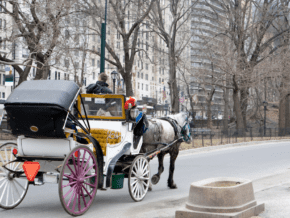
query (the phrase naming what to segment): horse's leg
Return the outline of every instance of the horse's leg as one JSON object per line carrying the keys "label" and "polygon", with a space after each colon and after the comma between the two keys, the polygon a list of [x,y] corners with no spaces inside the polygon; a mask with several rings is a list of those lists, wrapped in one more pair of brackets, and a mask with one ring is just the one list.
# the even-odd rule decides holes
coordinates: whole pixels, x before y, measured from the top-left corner
{"label": "horse's leg", "polygon": [[170,163],[169,174],[168,183],[168,187],[172,189],[176,189],[177,187],[173,180],[173,175],[175,167],[175,162],[179,152],[179,145],[177,145],[179,144],[175,145],[173,149],[170,152]]}
{"label": "horse's leg", "polygon": [[156,185],[159,182],[160,178],[161,175],[164,170],[163,162],[164,158],[164,155],[166,155],[162,152],[157,155],[159,164],[158,171],[158,173],[152,176],[151,180],[152,184]]}

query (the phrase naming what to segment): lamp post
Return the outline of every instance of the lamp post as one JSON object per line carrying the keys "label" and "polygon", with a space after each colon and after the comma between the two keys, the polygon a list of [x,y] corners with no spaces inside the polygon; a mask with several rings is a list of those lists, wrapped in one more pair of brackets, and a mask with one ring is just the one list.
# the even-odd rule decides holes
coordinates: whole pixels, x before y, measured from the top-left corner
{"label": "lamp post", "polygon": [[114,72],[111,72],[111,77],[113,80],[113,92],[115,95],[115,84],[117,77],[118,73],[116,71],[112,71]]}
{"label": "lamp post", "polygon": [[101,48],[100,65],[100,73],[106,72],[104,71],[105,69],[105,52],[106,36],[106,29],[107,13],[107,0],[105,2],[105,14],[104,23],[102,23],[101,30]]}
{"label": "lamp post", "polygon": [[265,100],[263,103],[264,109],[264,137],[266,134],[266,109],[268,108],[266,108],[268,104]]}

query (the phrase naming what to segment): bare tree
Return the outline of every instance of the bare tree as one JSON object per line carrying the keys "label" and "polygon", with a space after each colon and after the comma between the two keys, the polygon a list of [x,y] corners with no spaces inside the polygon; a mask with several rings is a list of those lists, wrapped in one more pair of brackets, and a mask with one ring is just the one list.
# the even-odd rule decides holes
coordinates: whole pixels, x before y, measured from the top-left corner
{"label": "bare tree", "polygon": [[[108,6],[109,10],[107,20],[108,26],[112,26],[111,31],[121,38],[122,42],[122,48],[120,49],[116,48],[113,43],[109,43],[107,39],[105,47],[110,56],[106,56],[105,60],[116,67],[118,71],[122,76],[126,85],[126,96],[133,96],[132,77],[132,71],[136,54],[142,50],[137,45],[138,33],[143,21],[146,19],[152,7],[155,0],[127,0],[123,1],[115,0],[108,0]],[[104,17],[103,11],[105,11],[105,6],[101,3],[97,3],[97,1],[93,1],[83,0],[84,4],[81,4],[81,10],[85,12],[91,19],[93,24],[90,28],[90,35],[101,36],[101,28]],[[101,52],[97,50],[87,49],[88,52],[100,56]],[[124,65],[122,62],[119,52],[124,55]]]}
{"label": "bare tree", "polygon": [[[154,7],[150,14],[150,22],[154,25],[155,31],[162,39],[166,44],[168,48],[168,52],[169,78],[169,83],[168,81],[170,92],[172,113],[178,113],[179,109],[179,95],[177,87],[177,69],[178,61],[184,49],[187,47],[190,40],[191,33],[188,24],[191,15],[190,11],[194,4],[189,1],[185,0],[174,0],[164,1],[156,0]],[[169,17],[165,17],[165,14],[169,14]],[[165,13],[166,10],[169,13]]]}
{"label": "bare tree", "polygon": [[13,62],[12,64],[20,75],[19,84],[26,80],[33,60],[37,64],[37,69],[35,79],[46,79],[49,71],[49,62],[52,55],[53,51],[60,42],[59,37],[61,33],[61,22],[64,17],[68,15],[70,11],[70,7],[75,1],[63,0],[47,0],[15,1],[11,0],[6,2],[10,4],[5,4],[1,1],[0,5],[4,11],[4,13],[10,16],[14,22],[13,27],[17,29],[10,38],[5,39],[13,44],[20,41],[29,49],[29,58],[23,65],[27,66],[24,71],[20,68],[16,66],[15,61],[11,59],[7,60],[7,58],[0,56],[0,61]]}

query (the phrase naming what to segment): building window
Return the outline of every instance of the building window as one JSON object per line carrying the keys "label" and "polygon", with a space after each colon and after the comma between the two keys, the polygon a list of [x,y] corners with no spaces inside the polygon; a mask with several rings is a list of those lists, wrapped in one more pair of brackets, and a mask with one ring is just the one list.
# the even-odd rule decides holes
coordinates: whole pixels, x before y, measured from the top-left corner
{"label": "building window", "polygon": [[84,78],[84,84],[86,87],[86,78]]}
{"label": "building window", "polygon": [[95,59],[92,59],[92,66],[95,66]]}
{"label": "building window", "polygon": [[141,73],[141,79],[143,79],[143,73]]}
{"label": "building window", "polygon": [[57,71],[55,71],[55,80],[57,80]]}
{"label": "building window", "polygon": [[48,76],[48,80],[52,79],[51,78],[51,70],[49,70]]}
{"label": "building window", "polygon": [[146,83],[146,91],[148,91],[148,85]]}
{"label": "building window", "polygon": [[58,72],[58,80],[60,80],[60,72]]}
{"label": "building window", "polygon": [[154,77],[152,77],[152,82],[154,79]]}
{"label": "building window", "polygon": [[143,82],[142,84],[142,91],[143,89]]}
{"label": "building window", "polygon": [[33,66],[33,77],[35,77],[35,68]]}
{"label": "building window", "polygon": [[97,63],[97,67],[100,67],[100,61],[98,59]]}
{"label": "building window", "polygon": [[2,92],[2,98],[5,99],[5,92]]}
{"label": "building window", "polygon": [[65,60],[65,67],[68,68],[69,68],[69,60]]}
{"label": "building window", "polygon": [[3,23],[3,28],[6,29],[6,20],[4,18]]}
{"label": "building window", "polygon": [[145,69],[148,70],[148,64],[145,64]]}
{"label": "building window", "polygon": [[137,78],[140,78],[140,72],[137,72]]}
{"label": "building window", "polygon": [[145,79],[148,80],[148,74],[145,74]]}
{"label": "building window", "polygon": [[138,83],[138,89],[140,89],[140,83]]}
{"label": "building window", "polygon": [[159,82],[161,85],[161,78],[159,78]]}
{"label": "building window", "polygon": [[0,29],[2,29],[2,19],[0,19]]}
{"label": "building window", "polygon": [[95,80],[95,72],[93,72],[93,80]]}
{"label": "building window", "polygon": [[3,78],[2,84],[5,85],[5,75],[4,73],[2,78]]}
{"label": "building window", "polygon": [[0,83],[1,85],[1,80],[2,78],[0,73],[0,75]]}
{"label": "building window", "polygon": [[164,69],[162,69],[162,75],[164,75]]}

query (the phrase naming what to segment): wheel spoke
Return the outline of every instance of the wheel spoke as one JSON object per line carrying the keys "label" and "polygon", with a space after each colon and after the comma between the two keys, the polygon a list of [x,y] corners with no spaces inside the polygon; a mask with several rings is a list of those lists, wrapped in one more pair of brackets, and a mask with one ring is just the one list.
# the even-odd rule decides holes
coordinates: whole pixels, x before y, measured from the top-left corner
{"label": "wheel spoke", "polygon": [[78,198],[78,188],[76,188],[75,191],[75,195],[72,209],[74,213],[75,210],[76,202]]}
{"label": "wheel spoke", "polygon": [[88,179],[97,175],[98,174],[95,174],[84,178],[84,180]]}
{"label": "wheel spoke", "polygon": [[89,157],[84,168],[84,170],[85,170],[88,164],[91,157],[90,155]]}
{"label": "wheel spoke", "polygon": [[7,149],[5,147],[5,158],[6,162],[4,163],[8,163],[9,161],[8,160]]}
{"label": "wheel spoke", "polygon": [[21,196],[13,180],[12,183],[12,184],[14,188],[14,190],[16,190],[17,195],[18,193],[19,199]]}
{"label": "wheel spoke", "polygon": [[76,165],[75,161],[74,154],[72,154],[72,158],[75,171],[76,174],[78,174],[77,166]]}
{"label": "wheel spoke", "polygon": [[132,170],[132,173],[137,177],[139,176]]}
{"label": "wheel spoke", "polygon": [[78,177],[76,175],[77,172],[74,172],[71,168],[68,163],[66,165],[70,170],[74,176],[74,177]]}
{"label": "wheel spoke", "polygon": [[10,182],[11,190],[12,206],[14,203],[14,191],[12,186],[13,184],[13,182]]}
{"label": "wheel spoke", "polygon": [[25,188],[15,179],[16,184],[18,184],[25,192]]}
{"label": "wheel spoke", "polygon": [[142,184],[146,186],[146,188],[150,185],[148,184],[143,181],[142,180]]}
{"label": "wheel spoke", "polygon": [[81,191],[80,193],[81,188],[79,189],[78,190],[78,208],[80,213],[81,209],[81,201],[80,203],[81,199]]}
{"label": "wheel spoke", "polygon": [[71,192],[74,188],[76,186],[72,186],[70,190],[62,197],[65,198],[71,193]]}
{"label": "wheel spoke", "polygon": [[8,182],[7,192],[6,199],[6,205],[8,205],[9,198],[10,190],[10,181],[6,181]]}
{"label": "wheel spoke", "polygon": [[[75,194],[75,192],[73,192],[68,202],[67,206],[69,209],[69,206]],[[75,190],[74,187],[73,190]]]}
{"label": "wheel spoke", "polygon": [[76,180],[76,178],[71,176],[71,175],[64,174],[63,176],[64,176],[71,179]]}
{"label": "wheel spoke", "polygon": [[[1,189],[6,182],[3,182],[1,186],[0,184],[0,189]],[[6,180],[7,182],[7,178],[2,179],[5,181]],[[1,179],[1,181],[2,181],[2,180]]]}
{"label": "wheel spoke", "polygon": [[13,170],[13,171],[17,171],[17,169],[21,163],[22,162],[18,162],[18,163],[14,169]]}
{"label": "wheel spoke", "polygon": [[144,180],[149,180],[149,178],[141,177],[139,177],[139,179]]}
{"label": "wheel spoke", "polygon": [[77,167],[78,171],[78,175],[82,174],[81,173],[81,169],[82,170],[80,167],[80,150],[75,151],[79,153],[76,154],[78,154],[77,161],[77,165],[78,163]]}
{"label": "wheel spoke", "polygon": [[86,203],[84,194],[82,188],[79,190],[81,190],[81,194],[84,202],[85,207],[87,207],[87,203]]}
{"label": "wheel spoke", "polygon": [[[1,154],[0,153],[0,157],[1,161],[3,164],[3,166],[6,162],[5,163]],[[1,166],[1,168],[2,168],[2,167]]]}
{"label": "wheel spoke", "polygon": [[92,198],[91,194],[90,194],[84,186],[85,185],[82,185],[82,189],[83,187],[84,189],[88,195],[89,197],[90,195],[90,200]]}
{"label": "wheel spoke", "polygon": [[84,154],[82,159],[81,168],[82,169],[84,161],[85,161],[85,155],[87,151],[85,149]]}
{"label": "wheel spoke", "polygon": [[70,186],[78,182],[76,181],[72,182],[71,182],[66,185],[63,185],[62,188],[64,188],[68,186]]}
{"label": "wheel spoke", "polygon": [[7,185],[8,181],[7,182],[6,180],[5,185],[3,189],[3,192],[0,198],[0,202],[2,202],[3,197],[6,190]]}
{"label": "wheel spoke", "polygon": [[89,172],[88,171],[92,169],[95,165],[93,165],[89,167],[88,170],[84,173],[82,174],[85,175]]}
{"label": "wheel spoke", "polygon": [[95,188],[97,186],[86,182],[83,182],[87,185]]}
{"label": "wheel spoke", "polygon": [[135,183],[136,185],[137,180],[138,182],[137,178],[133,177],[131,177],[131,179],[135,179],[136,180],[132,183],[131,184],[132,187]]}

